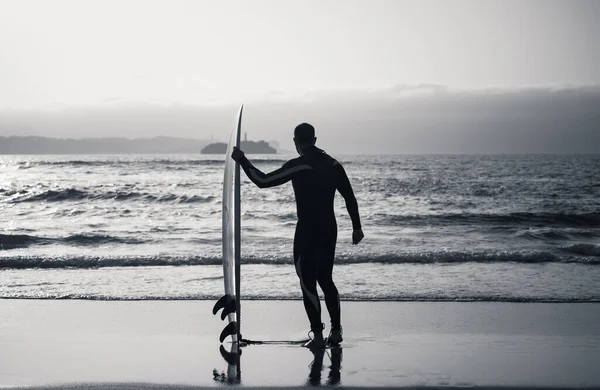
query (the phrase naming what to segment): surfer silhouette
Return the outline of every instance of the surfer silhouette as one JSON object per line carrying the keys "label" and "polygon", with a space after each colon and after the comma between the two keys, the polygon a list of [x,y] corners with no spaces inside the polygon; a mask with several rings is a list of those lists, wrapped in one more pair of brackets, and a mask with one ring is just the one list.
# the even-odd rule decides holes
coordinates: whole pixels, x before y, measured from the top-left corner
{"label": "surfer silhouette", "polygon": [[[294,129],[294,143],[300,156],[285,163],[281,168],[266,174],[255,168],[239,148],[234,148],[232,158],[239,163],[250,180],[260,188],[266,188],[281,185],[291,180],[293,185],[296,200],[298,221],[296,227],[293,252],[296,271],[300,281],[305,309],[309,320],[313,337],[306,346],[310,348],[323,348],[326,344],[337,345],[342,341],[341,313],[339,293],[332,279],[332,275],[337,237],[337,226],[334,210],[334,200],[336,189],[343,197],[353,225],[352,243],[356,245],[365,237],[362,231],[357,202],[345,170],[339,162],[315,146],[316,140],[314,126],[303,122]],[[322,289],[331,321],[331,330],[328,338],[324,340],[323,333],[324,325],[321,320],[321,307],[317,292],[317,282]]]}

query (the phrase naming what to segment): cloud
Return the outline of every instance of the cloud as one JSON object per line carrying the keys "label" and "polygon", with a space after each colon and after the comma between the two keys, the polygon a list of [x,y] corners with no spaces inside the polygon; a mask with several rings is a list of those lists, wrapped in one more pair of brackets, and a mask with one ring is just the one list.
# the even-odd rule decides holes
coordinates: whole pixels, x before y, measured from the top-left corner
{"label": "cloud", "polygon": [[[320,146],[335,153],[600,153],[600,87],[561,86],[557,87],[536,87],[516,89],[454,90],[440,85],[421,84],[417,85],[395,85],[388,88],[363,90],[306,91],[295,95],[276,93],[246,101],[243,126],[251,139],[278,140],[283,148],[293,150],[292,131],[298,123],[309,122],[315,125]],[[0,135],[35,135],[69,137],[125,136],[130,138],[162,135],[221,140],[227,140],[238,105],[190,105],[172,102],[124,102],[113,100],[102,106],[77,108],[72,107],[54,111],[0,112]]]}
{"label": "cloud", "polygon": [[413,85],[401,84],[397,84],[389,88],[389,92],[395,97],[400,97],[427,96],[443,94],[448,92],[448,88],[444,85],[432,84],[423,84]]}

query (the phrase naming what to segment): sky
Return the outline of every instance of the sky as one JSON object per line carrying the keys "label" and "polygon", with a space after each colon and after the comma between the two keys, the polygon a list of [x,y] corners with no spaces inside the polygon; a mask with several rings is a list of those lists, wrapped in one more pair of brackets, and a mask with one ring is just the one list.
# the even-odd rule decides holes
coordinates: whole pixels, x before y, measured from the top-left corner
{"label": "sky", "polygon": [[[600,1],[507,0],[437,1],[424,0],[404,1],[304,0],[300,1],[104,0],[0,0],[0,134],[74,137],[166,135],[226,139],[238,106],[245,102],[247,117],[245,125],[253,137],[289,141],[290,126],[306,121],[320,125],[323,140],[331,140],[330,147],[345,152],[360,152],[360,145],[339,145],[342,134],[364,144],[360,129],[374,128],[377,139],[369,139],[369,152],[393,152],[390,142],[403,134],[415,142],[408,145],[414,150],[439,152],[434,134],[441,132],[465,145],[447,152],[495,150],[491,144],[476,145],[459,131],[460,123],[483,129],[491,119],[464,109],[465,101],[484,102],[494,118],[511,117],[518,104],[498,104],[498,95],[523,103],[537,105],[542,101],[549,102],[550,111],[536,111],[539,123],[529,128],[543,128],[544,117],[558,109],[570,109],[566,116],[581,115],[587,135],[577,141],[585,146],[593,137],[597,114],[565,102],[565,93],[587,99],[581,105],[589,108],[598,102],[600,75]],[[513,134],[527,122],[488,126],[503,134]],[[420,119],[408,120],[411,104],[421,105]],[[455,116],[440,115],[440,105],[455,111]],[[562,132],[573,131],[572,123],[564,123]],[[418,140],[423,128],[433,128],[428,133]],[[508,144],[503,153],[515,149]]]}

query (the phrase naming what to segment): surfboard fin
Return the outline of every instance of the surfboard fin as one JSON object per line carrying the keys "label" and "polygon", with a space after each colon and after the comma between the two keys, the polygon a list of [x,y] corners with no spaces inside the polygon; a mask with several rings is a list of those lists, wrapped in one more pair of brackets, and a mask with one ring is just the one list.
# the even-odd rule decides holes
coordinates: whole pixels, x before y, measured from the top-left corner
{"label": "surfboard fin", "polygon": [[237,323],[236,321],[232,321],[224,328],[220,335],[219,339],[222,344],[226,337],[233,335],[238,333],[238,328]]}
{"label": "surfboard fin", "polygon": [[224,308],[230,304],[230,302],[234,302],[234,300],[232,296],[228,294],[227,294],[223,296],[215,303],[215,304],[213,308],[213,314],[216,315],[219,310],[223,308]]}
{"label": "surfboard fin", "polygon": [[[232,352],[226,350],[223,345],[220,345],[220,353],[221,355],[228,364],[233,365],[238,365],[241,353],[241,349],[237,348],[237,352]],[[232,346],[232,351],[235,349]]]}
{"label": "surfboard fin", "polygon": [[236,304],[235,300],[230,300],[225,306],[221,314],[221,318],[223,321],[228,314],[236,312]]}

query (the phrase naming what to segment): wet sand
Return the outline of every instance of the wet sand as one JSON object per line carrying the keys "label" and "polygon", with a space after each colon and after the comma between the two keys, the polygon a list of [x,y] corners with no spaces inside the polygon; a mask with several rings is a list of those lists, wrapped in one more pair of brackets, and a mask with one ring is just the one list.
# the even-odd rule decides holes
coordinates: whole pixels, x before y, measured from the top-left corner
{"label": "wet sand", "polygon": [[[316,355],[303,347],[280,345],[251,345],[243,348],[239,367],[230,366],[220,355],[218,336],[225,323],[216,316],[212,316],[212,301],[114,301],[0,300],[0,387],[111,388],[116,389],[212,387],[232,383],[248,387],[274,386],[297,387],[312,385],[337,385],[345,387],[570,387],[600,387],[600,304],[506,303],[474,302],[341,302],[345,339],[340,349],[331,349]],[[259,340],[305,339],[308,324],[300,301],[244,301],[243,306],[242,326],[244,338]],[[220,375],[216,381],[213,374],[215,370]]]}

